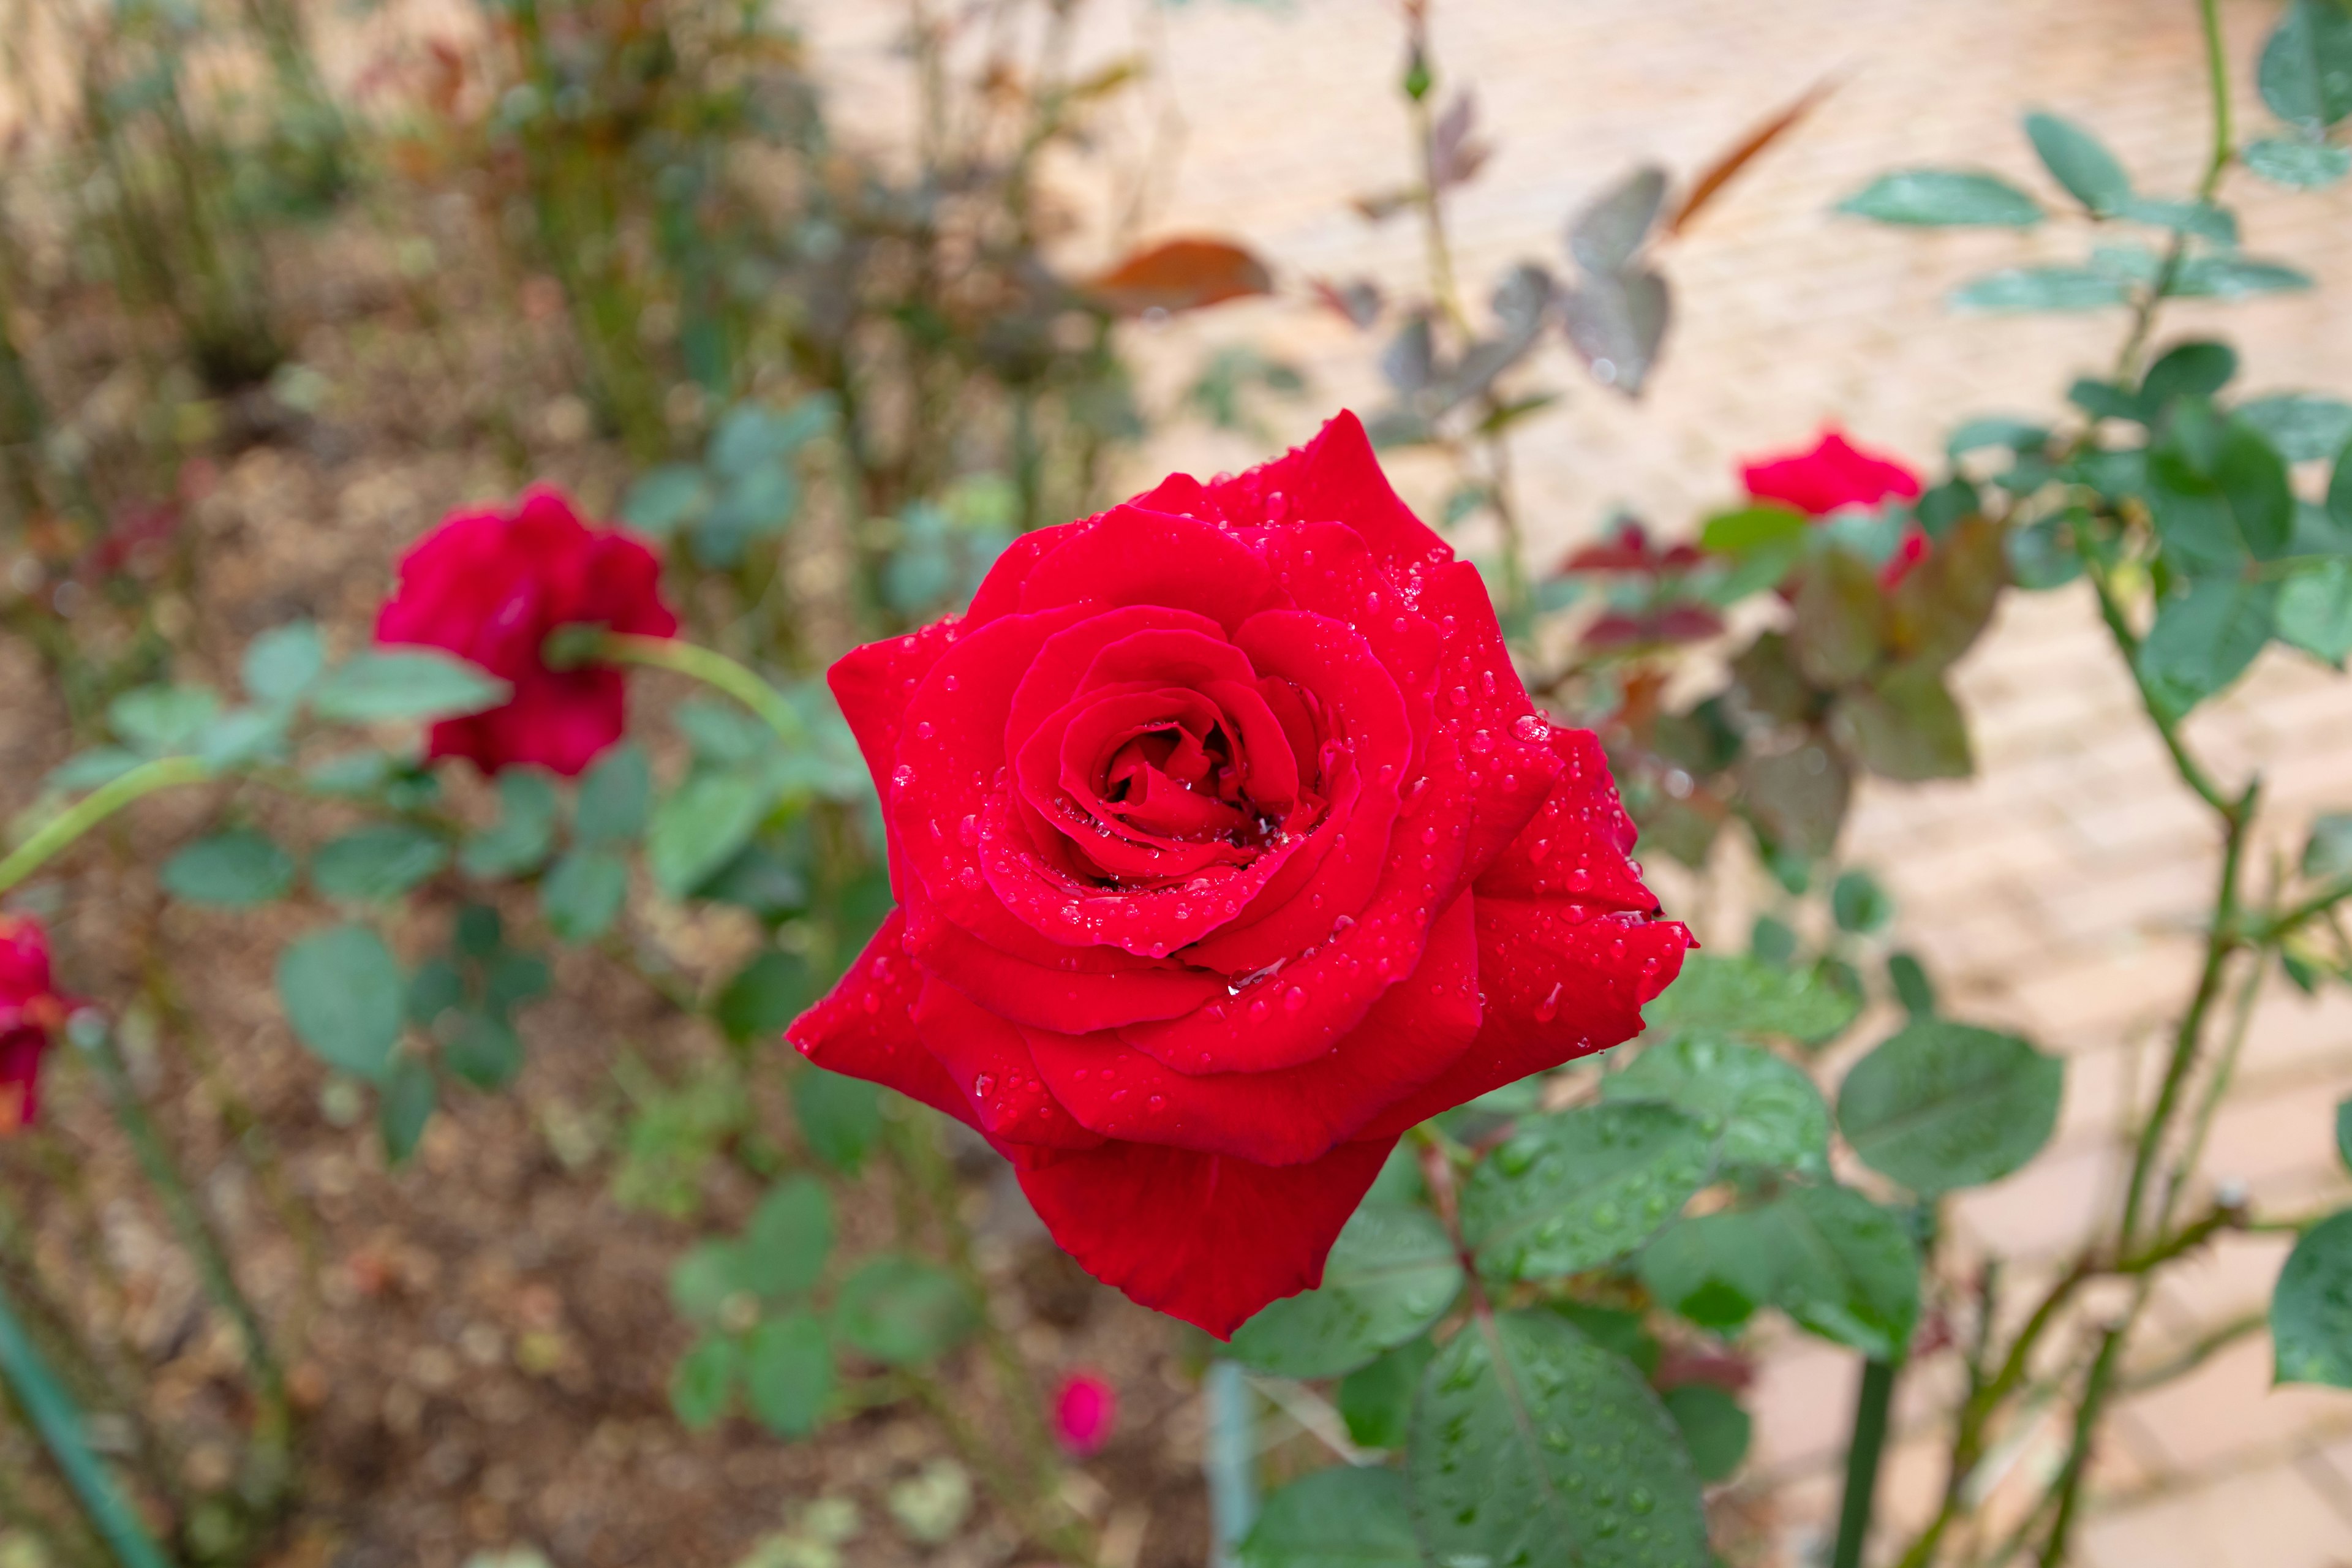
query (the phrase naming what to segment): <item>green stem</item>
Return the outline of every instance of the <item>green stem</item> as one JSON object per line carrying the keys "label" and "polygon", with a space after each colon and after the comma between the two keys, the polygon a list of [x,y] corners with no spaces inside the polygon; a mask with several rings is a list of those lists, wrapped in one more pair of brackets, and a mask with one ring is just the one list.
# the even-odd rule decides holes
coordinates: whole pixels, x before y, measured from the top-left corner
{"label": "green stem", "polygon": [[96,1531],[102,1536],[121,1568],[172,1568],[137,1511],[89,1447],[83,1434],[79,1412],[41,1358],[16,1315],[4,1284],[0,1284],[0,1373]]}
{"label": "green stem", "polygon": [[[749,668],[713,650],[677,639],[603,632],[580,653],[559,647],[551,648],[551,662],[561,668],[567,664],[601,661],[663,669],[706,684],[738,700],[788,743],[803,743],[809,738],[804,721],[780,691]],[[562,628],[551,639],[551,645],[565,637],[569,628]]]}
{"label": "green stem", "polygon": [[2083,1495],[2097,1428],[2126,1338],[2149,1292],[2152,1282],[2144,1279],[2124,1316],[2103,1331],[2100,1345],[2084,1386],[2067,1457],[2053,1493],[2057,1499],[2056,1514],[2041,1557],[2042,1568],[2058,1568],[2065,1562]]}
{"label": "green stem", "polygon": [[282,1490],[290,1445],[290,1410],[283,1372],[269,1344],[260,1316],[236,1279],[228,1255],[142,1101],[110,1027],[95,1010],[83,1010],[68,1023],[68,1037],[95,1062],[107,1085],[114,1118],[126,1135],[174,1231],[194,1262],[208,1294],[236,1327],[256,1389],[257,1409],[249,1467],[249,1501],[264,1507],[277,1500]]}
{"label": "green stem", "polygon": [[214,776],[209,765],[194,756],[173,756],[146,762],[98,788],[43,825],[0,862],[0,895],[10,890],[107,817],[148,795],[182,784],[202,783]]}
{"label": "green stem", "polygon": [[2128,1394],[2160,1386],[2197,1370],[2215,1354],[2241,1340],[2268,1328],[2268,1311],[2257,1310],[2231,1321],[2211,1331],[2172,1357],[2145,1371],[2126,1376],[2120,1389]]}
{"label": "green stem", "polygon": [[1898,1365],[1894,1361],[1873,1358],[1865,1362],[1855,1406],[1846,1465],[1843,1495],[1832,1568],[1860,1568],[1873,1515],[1875,1492],[1886,1436]]}

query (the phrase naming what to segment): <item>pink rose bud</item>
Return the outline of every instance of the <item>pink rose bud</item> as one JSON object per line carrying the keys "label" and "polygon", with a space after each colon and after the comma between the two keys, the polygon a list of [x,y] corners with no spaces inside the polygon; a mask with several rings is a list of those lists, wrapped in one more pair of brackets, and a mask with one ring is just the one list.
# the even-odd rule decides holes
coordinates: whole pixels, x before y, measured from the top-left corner
{"label": "pink rose bud", "polygon": [[1056,1439],[1074,1457],[1086,1458],[1099,1450],[1109,1438],[1117,1424],[1117,1395],[1110,1384],[1097,1374],[1081,1372],[1068,1376],[1062,1384],[1055,1397],[1053,1417]]}

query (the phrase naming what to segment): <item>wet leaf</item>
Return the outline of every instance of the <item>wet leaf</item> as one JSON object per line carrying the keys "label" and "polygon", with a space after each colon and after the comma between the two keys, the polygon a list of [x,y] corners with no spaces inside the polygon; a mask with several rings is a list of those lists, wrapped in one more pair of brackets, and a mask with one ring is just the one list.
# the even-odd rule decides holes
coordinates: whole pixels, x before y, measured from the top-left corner
{"label": "wet leaf", "polygon": [[1670,299],[1666,282],[1656,272],[1644,270],[1617,276],[1592,277],[1561,293],[1559,304],[1569,340],[1596,380],[1630,396],[1639,394],[1656,361],[1670,318]]}
{"label": "wet leaf", "polygon": [[1736,1471],[1748,1452],[1752,1434],[1751,1418],[1730,1393],[1711,1384],[1691,1383],[1666,1389],[1660,1397],[1679,1430],[1700,1481],[1711,1484],[1727,1479]]}
{"label": "wet leaf", "polygon": [[1667,1104],[1633,1100],[1610,1102],[1521,1121],[1516,1132],[1479,1165],[1462,1193],[1464,1240],[1475,1250],[1482,1272],[1504,1279],[1548,1278],[1579,1273],[1626,1256],[1671,1222],[1712,1173],[1715,1135],[1705,1122]]}
{"label": "wet leaf", "polygon": [[2193,583],[2187,593],[2160,602],[2155,621],[2139,650],[2138,668],[2157,700],[2177,717],[2231,685],[2250,666],[2272,634],[2280,585],[2232,577],[2213,577]]}
{"label": "wet leaf", "polygon": [[1712,1563],[1696,1478],[1673,1420],[1628,1363],[1594,1344],[1561,1318],[1545,1312],[1508,1312],[1480,1321],[1448,1342],[1426,1372],[1413,1419],[1407,1475],[1421,1542],[1436,1563],[1574,1563],[1580,1568],[1707,1568]]}
{"label": "wet leaf", "polygon": [[2020,1169],[2044,1145],[2055,1125],[2063,1084],[2063,1064],[2019,1037],[1939,1019],[1913,1021],[1856,1064],[1840,1087],[1838,1125],[1864,1163],[1925,1196],[1996,1181]]}
{"label": "wet leaf", "polygon": [[1918,1310],[1918,1255],[1901,1219],[1846,1187],[1793,1187],[1759,1207],[1686,1219],[1660,1237],[1641,1257],[1639,1272],[1659,1300],[1697,1325],[1720,1330],[1736,1327],[1759,1306],[1774,1306],[1813,1332],[1875,1357],[1897,1356],[1907,1346]]}
{"label": "wet leaf", "polygon": [[1644,1047],[1630,1066],[1603,1079],[1606,1101],[1653,1100],[1667,1104],[1699,1121],[1709,1135],[1718,1139],[1719,1159],[1726,1164],[1827,1174],[1830,1112],[1819,1090],[1801,1069],[1759,1047],[1710,1033],[1688,1033]]}
{"label": "wet leaf", "polygon": [[1436,1350],[1430,1339],[1423,1335],[1398,1345],[1341,1380],[1336,1401],[1352,1442],[1362,1447],[1375,1449],[1401,1449],[1406,1443],[1413,1399],[1423,1372]]}
{"label": "wet leaf", "polygon": [[1242,1568],[1422,1568],[1425,1562],[1414,1531],[1405,1477],[1384,1468],[1341,1465],[1316,1471],[1273,1492],[1265,1499],[1256,1521],[1237,1549]]}
{"label": "wet leaf", "polygon": [[1363,1366],[1381,1352],[1419,1336],[1450,1307],[1461,1289],[1463,1272],[1444,1228],[1423,1208],[1366,1204],[1350,1217],[1331,1251],[1319,1289],[1275,1301],[1234,1332],[1232,1353],[1248,1364],[1295,1378],[1336,1376]]}
{"label": "wet leaf", "polygon": [[1697,1031],[1786,1037],[1809,1045],[1829,1041],[1851,1024],[1859,1007],[1853,999],[1824,984],[1812,971],[1785,969],[1748,959],[1694,953],[1686,959],[1678,980],[1643,1010],[1646,1028],[1660,1032]]}
{"label": "wet leaf", "polygon": [[1162,241],[1132,252],[1090,283],[1090,291],[1118,314],[1134,315],[1155,310],[1172,312],[1202,308],[1242,297],[1271,292],[1272,277],[1265,264],[1247,249],[1232,241],[1212,237],[1181,237]]}

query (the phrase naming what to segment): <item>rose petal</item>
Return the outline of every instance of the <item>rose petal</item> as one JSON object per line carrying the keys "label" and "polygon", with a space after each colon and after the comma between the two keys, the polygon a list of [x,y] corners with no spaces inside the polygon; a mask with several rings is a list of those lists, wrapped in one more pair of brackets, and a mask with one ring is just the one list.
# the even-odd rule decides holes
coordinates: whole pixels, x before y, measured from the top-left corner
{"label": "rose petal", "polygon": [[1087,1271],[1147,1306],[1191,1322],[1222,1340],[1271,1301],[1319,1285],[1328,1250],[1394,1146],[1394,1138],[1343,1143],[1311,1163],[1277,1167],[1173,1149],[1114,1144],[1086,1152],[1016,1150],[1015,1167],[1023,1190],[1055,1239]]}
{"label": "rose petal", "polygon": [[786,1027],[786,1037],[806,1059],[825,1069],[885,1085],[975,1127],[978,1123],[962,1092],[919,1040],[911,1016],[926,982],[905,952],[903,911],[894,910],[831,992]]}
{"label": "rose petal", "polygon": [[1186,1015],[1224,994],[1223,979],[1171,963],[1156,963],[1115,948],[1057,948],[1041,942],[1054,957],[1047,962],[985,942],[946,917],[919,894],[908,907],[909,951],[922,966],[1010,1021],[1036,1027],[1077,1033]]}
{"label": "rose petal", "polygon": [[971,1111],[965,1119],[999,1144],[1020,1143],[1074,1149],[1095,1148],[1105,1141],[1079,1125],[1045,1087],[1020,1030],[940,981],[924,983],[912,1016],[916,1033],[950,1080],[963,1092]]}
{"label": "rose petal", "polygon": [[1205,487],[1206,497],[1236,524],[1264,526],[1299,522],[1343,521],[1363,537],[1401,587],[1407,587],[1421,572],[1454,559],[1453,549],[1420,521],[1389,484],[1360,421],[1349,410],[1330,419],[1311,441],[1267,463]]}
{"label": "rose petal", "polygon": [[1390,1135],[1506,1084],[1622,1042],[1642,1030],[1640,1008],[1675,979],[1691,938],[1680,922],[1647,921],[1639,916],[1587,910],[1565,902],[1477,897],[1477,925],[1484,1014],[1478,1037],[1442,1076],[1373,1119],[1363,1136]]}
{"label": "rose petal", "polygon": [[1545,802],[1507,848],[1474,883],[1481,896],[1565,899],[1600,910],[1652,913],[1658,905],[1627,857],[1636,838],[1633,826],[1624,814],[1598,738],[1585,731],[1553,730],[1549,743],[1563,765]]}
{"label": "rose petal", "polygon": [[[1276,1165],[1315,1160],[1400,1098],[1440,1074],[1480,1033],[1479,950],[1471,896],[1465,895],[1434,921],[1414,973],[1381,994],[1353,1031],[1312,1059],[1276,1069],[1186,1074],[1105,1034],[1080,1037],[1025,1030],[1027,1047],[1052,1094],[1082,1126],[1108,1137],[1223,1153]],[[1234,1005],[1261,1025],[1285,1009],[1319,1005],[1322,1000],[1276,977],[1252,988],[1260,994]]]}
{"label": "rose petal", "polygon": [[1231,628],[1275,600],[1273,577],[1255,552],[1228,531],[1204,522],[1123,505],[1089,521],[1034,564],[1022,588],[1021,608],[1029,613],[1080,603],[1103,607],[1142,605],[1192,611]]}

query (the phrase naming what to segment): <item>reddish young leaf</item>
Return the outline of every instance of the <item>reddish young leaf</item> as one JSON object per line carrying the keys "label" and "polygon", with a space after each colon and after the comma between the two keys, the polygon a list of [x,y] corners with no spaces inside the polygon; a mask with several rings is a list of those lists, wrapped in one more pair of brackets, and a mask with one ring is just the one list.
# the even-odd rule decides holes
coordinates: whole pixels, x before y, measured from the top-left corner
{"label": "reddish young leaf", "polygon": [[1270,270],[1253,253],[1228,240],[1202,237],[1183,237],[1162,241],[1129,254],[1090,284],[1090,290],[1118,313],[1133,315],[1155,309],[1171,311],[1197,309],[1239,297],[1271,292]]}
{"label": "reddish young leaf", "polygon": [[1834,78],[1823,78],[1777,116],[1764,123],[1697,176],[1688,195],[1665,226],[1668,235],[1678,235],[1705,205],[1767,147],[1794,127],[1836,87]]}

